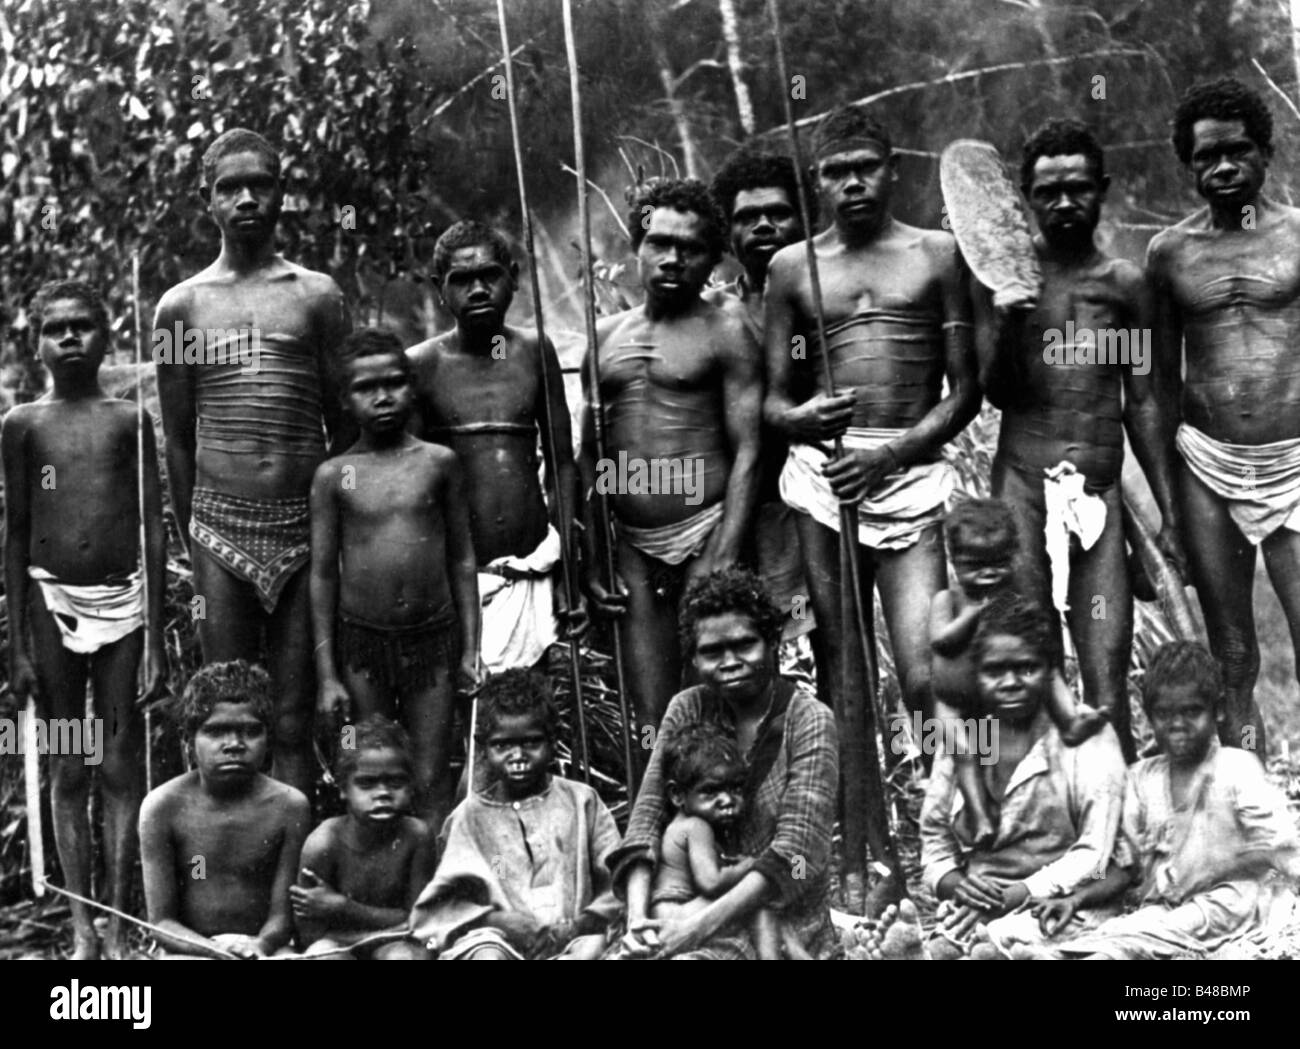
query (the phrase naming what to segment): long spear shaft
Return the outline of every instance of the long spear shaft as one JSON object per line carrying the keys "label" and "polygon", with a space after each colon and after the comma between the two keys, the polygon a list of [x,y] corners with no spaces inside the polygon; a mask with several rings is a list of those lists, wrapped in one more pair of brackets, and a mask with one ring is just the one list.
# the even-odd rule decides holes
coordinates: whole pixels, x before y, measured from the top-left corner
{"label": "long spear shaft", "polygon": [[[547,360],[541,294],[531,215],[528,203],[518,119],[512,54],[509,41],[504,0],[496,0],[506,82],[507,99],[526,252],[528,257],[533,310],[541,370],[543,398],[547,406],[544,433],[544,448],[552,481],[557,518],[563,527],[560,559],[566,604],[570,610],[577,608],[576,592],[566,525],[572,518],[566,515],[566,504],[558,469],[559,460],[552,416],[551,384]],[[570,671],[574,693],[575,713],[584,780],[591,782],[590,762],[578,640],[571,637],[568,644]]]}
{"label": "long spear shaft", "polygon": [[[569,70],[581,240],[585,295],[586,359],[588,370],[588,411],[592,418],[598,459],[606,459],[604,405],[600,386],[597,353],[595,291],[593,279],[591,228],[581,109],[581,97],[571,5],[571,0],[561,0],[567,62]],[[634,803],[638,769],[634,763],[630,712],[628,704],[620,623],[615,621],[613,627],[614,657],[623,734],[624,756],[629,807]],[[596,491],[597,515],[604,556],[605,583],[612,591],[617,584],[612,524],[607,494]]]}
{"label": "long spear shaft", "polygon": [[[846,735],[843,766],[846,870],[865,875],[864,818],[875,825],[875,846],[886,854],[875,858],[897,873],[897,858],[886,813],[881,758],[883,747],[877,703],[877,672],[873,626],[866,613],[857,556],[857,506],[840,503],[839,543],[841,571],[841,630],[855,629],[857,645],[842,636],[843,672],[837,714]],[[806,235],[804,241],[820,354],[822,386],[828,398],[836,395],[827,346],[825,319],[806,176],[792,104],[778,0],[767,0],[773,28],[777,66],[796,179],[798,201]],[[865,674],[865,703],[859,693],[850,656],[860,654]],[[834,458],[839,459],[845,454],[841,437],[834,438]],[[878,795],[873,806],[870,794],[873,784]],[[850,593],[847,601],[842,594],[846,586]]]}
{"label": "long spear shaft", "polygon": [[[134,321],[137,406],[137,483],[140,557],[143,597],[146,622],[145,636],[146,652],[148,644],[150,582],[148,566],[149,551],[147,542],[144,461],[144,434],[145,416],[143,403],[144,387],[142,356],[143,335],[140,302],[140,262],[138,249],[132,252],[132,294]],[[146,790],[150,792],[153,788],[152,751],[152,711],[146,706],[144,713]],[[140,665],[141,691],[149,684],[146,677],[147,661],[142,657]]]}

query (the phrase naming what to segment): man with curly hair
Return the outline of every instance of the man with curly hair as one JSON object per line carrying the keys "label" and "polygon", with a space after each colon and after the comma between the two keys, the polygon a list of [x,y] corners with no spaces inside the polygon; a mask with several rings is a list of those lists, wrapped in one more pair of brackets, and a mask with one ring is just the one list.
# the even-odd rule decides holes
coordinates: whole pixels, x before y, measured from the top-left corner
{"label": "man with curly hair", "polygon": [[264,774],[275,719],[270,679],[264,669],[241,660],[204,665],[188,682],[177,711],[179,726],[194,767],[151,791],[141,805],[139,822],[143,878],[148,916],[165,950],[178,955],[211,958],[259,958],[286,951],[293,931],[290,897],[310,819],[308,800],[297,790]]}
{"label": "man with curly hair", "polygon": [[[724,247],[726,225],[701,181],[662,180],[633,198],[629,222],[645,304],[602,320],[598,327],[598,370],[604,404],[607,460],[597,459],[593,418],[585,417],[580,465],[585,489],[609,496],[616,526],[619,579],[612,592],[602,584],[598,549],[588,549],[586,587],[598,612],[624,616],[629,689],[640,726],[655,726],[680,683],[681,661],[677,640],[677,601],[686,582],[737,561],[756,501],[762,380],[755,340],[738,313],[707,303],[700,294]],[[592,524],[586,531],[590,543],[601,531]]]}
{"label": "man with curly hair", "polygon": [[[838,788],[838,736],[833,713],[805,688],[776,675],[776,655],[783,617],[752,571],[732,568],[717,570],[695,583],[685,598],[681,615],[682,647],[692,662],[700,684],[677,694],[669,704],[621,846],[609,858],[616,891],[627,899],[628,930],[621,947],[631,957],[753,959],[758,954],[747,926],[764,907],[774,911],[792,940],[814,958],[832,957],[837,948],[829,911],[831,843]],[[671,817],[673,784],[668,761],[675,737],[688,725],[708,723],[734,742],[746,763],[746,803],[734,825],[733,838],[739,852],[754,858],[750,869],[703,908],[687,913],[651,919],[652,890],[663,856],[665,830]]]}
{"label": "man with curly hair", "polygon": [[1265,753],[1264,726],[1253,693],[1260,665],[1252,593],[1259,548],[1289,625],[1294,648],[1300,653],[1300,354],[1300,210],[1282,204],[1263,191],[1272,151],[1272,119],[1260,96],[1233,78],[1191,87],[1178,107],[1173,135],[1174,150],[1192,174],[1205,206],[1153,238],[1146,261],[1157,298],[1157,367],[1169,400],[1170,430],[1176,423],[1177,473],[1183,535],[1212,650],[1224,665],[1226,717],[1219,730],[1222,743]]}

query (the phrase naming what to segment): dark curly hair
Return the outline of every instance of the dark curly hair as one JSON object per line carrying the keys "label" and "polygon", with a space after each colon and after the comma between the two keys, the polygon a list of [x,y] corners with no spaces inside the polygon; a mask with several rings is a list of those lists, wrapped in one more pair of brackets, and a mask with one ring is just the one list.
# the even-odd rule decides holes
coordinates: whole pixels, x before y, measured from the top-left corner
{"label": "dark curly hair", "polygon": [[492,227],[478,221],[464,220],[455,223],[442,233],[435,244],[432,269],[435,278],[440,279],[445,272],[452,255],[456,250],[484,245],[491,249],[493,259],[508,270],[514,264],[509,245],[503,235]]}
{"label": "dark curly hair", "polygon": [[715,570],[693,583],[683,598],[679,619],[679,635],[683,653],[688,659],[694,654],[698,623],[703,619],[735,612],[750,618],[765,642],[774,649],[779,644],[785,619],[757,574],[746,568],[729,567]]}
{"label": "dark curly hair", "polygon": [[401,340],[397,334],[385,327],[367,327],[351,331],[342,342],[336,357],[335,372],[340,393],[346,393],[352,363],[362,359],[377,356],[390,356],[396,360],[409,380],[414,380],[414,369],[404,350]]}
{"label": "dark curly hair", "polygon": [[1049,659],[1050,633],[1054,623],[1048,612],[1038,603],[1014,593],[1004,593],[992,600],[982,613],[973,641],[974,660],[977,666],[987,650],[989,640],[997,635],[1019,638],[1045,659]]}
{"label": "dark curly hair", "polygon": [[211,188],[217,165],[222,158],[229,155],[248,152],[258,154],[270,161],[272,169],[278,179],[280,174],[281,162],[280,154],[264,136],[245,128],[237,127],[224,132],[213,141],[203,155],[201,169],[203,186]]}
{"label": "dark curly hair", "polygon": [[1234,77],[1225,77],[1216,80],[1195,85],[1185,93],[1176,110],[1172,138],[1175,153],[1183,164],[1190,164],[1193,146],[1193,125],[1201,119],[1240,120],[1247,134],[1267,157],[1272,155],[1272,117],[1261,96]]}
{"label": "dark curly hair", "polygon": [[958,503],[944,518],[944,532],[950,554],[961,550],[974,540],[1014,555],[1019,547],[1018,526],[1014,515],[1007,504],[998,499],[972,498]]}
{"label": "dark curly hair", "polygon": [[217,704],[224,702],[250,705],[254,714],[266,727],[269,737],[274,734],[274,707],[270,677],[261,666],[241,660],[207,664],[200,668],[187,683],[175,712],[183,740],[187,743],[191,742],[202,725],[211,715]]}
{"label": "dark curly hair", "polygon": [[29,331],[33,346],[38,346],[42,322],[51,302],[62,300],[76,301],[91,312],[97,329],[106,337],[110,334],[110,320],[105,302],[97,289],[86,282],[74,280],[46,282],[35,292],[28,306],[30,325]]}
{"label": "dark curly hair", "polygon": [[734,738],[713,722],[694,722],[683,725],[664,739],[664,778],[683,791],[693,788],[710,772],[720,767],[724,768],[729,778],[734,774],[738,778],[744,775],[746,763]]}
{"label": "dark curly hair", "polygon": [[1160,646],[1153,654],[1147,666],[1143,680],[1142,697],[1143,710],[1149,711],[1157,693],[1163,688],[1191,685],[1203,696],[1209,699],[1216,713],[1222,709],[1225,689],[1221,664],[1201,643],[1186,641],[1173,641]]}
{"label": "dark curly hair", "polygon": [[813,137],[813,157],[819,157],[842,144],[864,139],[872,139],[878,142],[888,151],[892,151],[892,139],[884,125],[869,114],[865,107],[858,105],[844,105],[831,110],[818,124]]}
{"label": "dark curly hair", "polygon": [[697,214],[703,221],[703,233],[708,251],[715,258],[720,258],[725,249],[728,223],[705,184],[697,178],[657,180],[642,187],[630,198],[627,223],[633,251],[638,250],[647,231],[646,210],[662,207]]}
{"label": "dark curly hair", "polygon": [[1032,181],[1034,166],[1040,157],[1082,155],[1088,160],[1095,178],[1100,182],[1105,176],[1104,155],[1103,150],[1090,129],[1080,121],[1069,119],[1053,119],[1042,124],[1023,145],[1020,175],[1022,188],[1027,191]]}
{"label": "dark curly hair", "polygon": [[501,673],[489,676],[478,697],[478,712],[475,739],[479,745],[485,744],[490,734],[498,728],[503,717],[520,716],[531,716],[539,719],[549,739],[554,742],[558,734],[559,716],[549,681],[543,673],[527,668],[512,668]]}
{"label": "dark curly hair", "polygon": [[374,714],[359,722],[352,730],[351,746],[341,746],[335,760],[333,772],[335,781],[340,788],[345,787],[350,776],[354,774],[358,766],[360,757],[364,751],[391,750],[397,753],[402,760],[408,774],[413,775],[414,771],[411,757],[409,736],[403,727],[382,715]]}
{"label": "dark curly hair", "polygon": [[[728,157],[711,182],[710,191],[725,219],[731,222],[736,196],[743,191],[774,188],[785,192],[792,208],[799,210],[798,182],[795,165],[789,157],[742,147]],[[812,222],[816,222],[816,194],[810,194],[810,207],[813,211]]]}

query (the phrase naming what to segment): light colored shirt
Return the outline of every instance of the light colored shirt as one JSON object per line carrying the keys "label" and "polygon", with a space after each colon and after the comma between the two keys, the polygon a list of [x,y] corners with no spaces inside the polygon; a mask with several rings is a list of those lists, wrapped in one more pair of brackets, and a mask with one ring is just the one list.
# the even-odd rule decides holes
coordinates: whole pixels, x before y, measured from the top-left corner
{"label": "light colored shirt", "polygon": [[1034,897],[1064,896],[1089,880],[1104,876],[1116,840],[1124,791],[1125,766],[1117,738],[1109,725],[1077,747],[1066,747],[1045,710],[1040,710],[1032,728],[1038,738],[1013,772],[1004,793],[996,838],[990,846],[974,849],[969,817],[956,784],[954,757],[946,752],[936,759],[921,815],[921,853],[924,883],[932,893],[946,874],[958,870],[1007,882],[1023,881]]}

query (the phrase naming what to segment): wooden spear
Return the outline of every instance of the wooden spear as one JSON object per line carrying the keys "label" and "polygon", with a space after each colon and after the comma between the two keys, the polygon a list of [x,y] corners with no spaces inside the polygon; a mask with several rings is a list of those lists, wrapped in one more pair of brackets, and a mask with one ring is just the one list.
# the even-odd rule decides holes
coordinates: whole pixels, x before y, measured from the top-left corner
{"label": "wooden spear", "polygon": [[[141,700],[151,699],[144,693],[147,686],[147,661],[144,657],[148,644],[150,583],[148,565],[149,556],[147,539],[144,464],[144,437],[145,415],[143,401],[144,389],[142,343],[143,339],[140,303],[140,262],[138,249],[132,252],[132,294],[135,334],[135,349],[137,408],[137,483],[139,526],[138,531],[143,600],[145,612],[145,647],[140,663],[139,671]],[[152,710],[146,705],[144,710],[145,762],[146,791],[152,791],[154,784],[152,754]]]}

